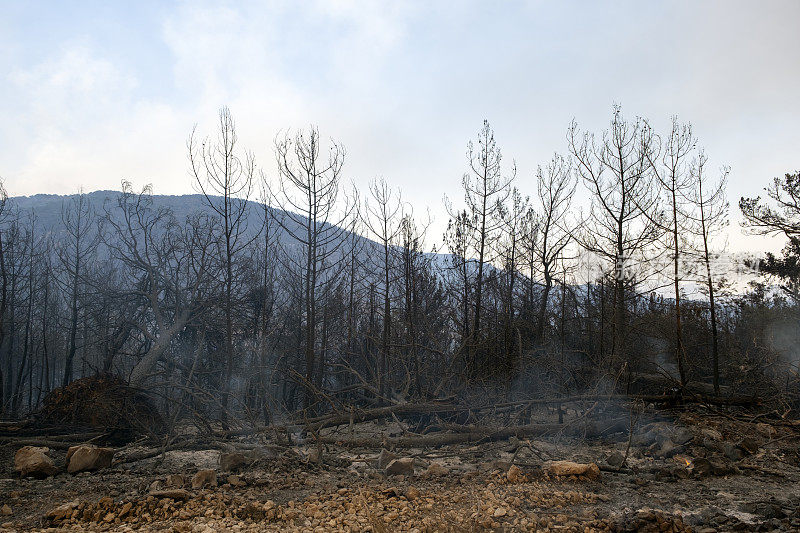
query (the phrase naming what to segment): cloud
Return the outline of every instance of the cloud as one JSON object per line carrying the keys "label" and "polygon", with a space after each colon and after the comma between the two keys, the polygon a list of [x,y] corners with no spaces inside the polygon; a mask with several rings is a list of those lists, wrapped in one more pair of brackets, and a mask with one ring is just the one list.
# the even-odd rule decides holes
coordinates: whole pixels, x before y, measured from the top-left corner
{"label": "cloud", "polygon": [[518,160],[520,189],[533,192],[532,172],[555,151],[565,151],[565,128],[573,116],[589,131],[607,127],[611,102],[622,102],[627,116],[641,114],[664,126],[673,113],[693,123],[714,164],[732,165],[731,198],[758,193],[758,185],[796,165],[799,69],[800,49],[794,45],[791,24],[800,14],[800,4],[695,3],[574,5],[533,2],[516,4],[397,2],[271,0],[267,2],[181,2],[127,16],[123,7],[113,9],[113,19],[143,26],[125,33],[125,43],[98,37],[103,21],[76,17],[68,28],[47,34],[37,26],[0,36],[8,56],[0,60],[6,74],[0,93],[8,111],[0,133],[0,173],[12,195],[116,187],[123,177],[139,184],[153,182],[158,193],[190,192],[184,140],[196,122],[201,133],[211,133],[219,106],[228,104],[237,120],[242,145],[254,151],[261,166],[274,175],[272,143],[277,131],[315,124],[347,147],[346,175],[363,188],[371,177],[382,175],[422,212],[426,206],[439,213],[444,192],[457,199],[466,144],[486,117],[493,123],[506,160]]}
{"label": "cloud", "polygon": [[36,192],[70,193],[83,186],[89,189],[117,186],[122,178],[135,174],[139,179],[157,172],[155,165],[162,165],[162,169],[175,168],[170,163],[173,154],[164,153],[164,143],[153,144],[154,137],[175,135],[175,113],[166,105],[135,98],[139,83],[134,74],[112,63],[87,44],[79,42],[68,44],[38,64],[13,70],[9,76],[12,89],[19,99],[19,106],[13,111],[13,122],[17,125],[13,156],[3,158],[11,164],[2,170],[11,194],[26,194]]}

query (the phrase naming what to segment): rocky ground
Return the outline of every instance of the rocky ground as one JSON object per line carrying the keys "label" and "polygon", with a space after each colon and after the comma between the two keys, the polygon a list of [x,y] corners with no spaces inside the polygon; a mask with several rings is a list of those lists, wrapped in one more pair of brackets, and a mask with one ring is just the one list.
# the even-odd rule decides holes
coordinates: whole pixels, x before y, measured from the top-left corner
{"label": "rocky ground", "polygon": [[390,450],[354,447],[346,432],[385,437],[409,432],[409,428],[398,422],[387,424],[364,423],[355,428],[327,431],[327,445],[287,445],[257,437],[210,443],[208,449],[172,450],[164,453],[135,446],[118,450],[110,467],[93,472],[65,473],[64,450],[49,450],[58,474],[42,479],[20,478],[13,467],[19,444],[7,443],[0,450],[0,461],[6,466],[0,485],[0,523],[6,531],[376,531],[699,531],[800,531],[800,440],[795,422],[770,419],[732,409],[696,408],[688,412],[661,412],[627,430],[590,439],[555,435],[532,439],[509,439]]}

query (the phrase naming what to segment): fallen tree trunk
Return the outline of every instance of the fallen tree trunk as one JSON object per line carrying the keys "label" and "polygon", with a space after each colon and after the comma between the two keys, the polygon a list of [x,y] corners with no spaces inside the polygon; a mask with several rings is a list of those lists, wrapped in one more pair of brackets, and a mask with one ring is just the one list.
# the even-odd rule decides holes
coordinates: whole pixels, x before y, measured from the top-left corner
{"label": "fallen tree trunk", "polygon": [[469,409],[450,404],[432,403],[417,404],[409,403],[363,410],[354,410],[349,413],[319,417],[298,422],[312,428],[315,432],[325,428],[380,419],[393,415],[398,416],[433,414],[444,414],[449,413],[456,414],[468,411]]}
{"label": "fallen tree trunk", "polygon": [[249,429],[236,430],[215,433],[216,436],[225,437],[271,432],[285,432],[297,426],[306,427],[312,434],[326,428],[381,419],[393,416],[398,417],[431,414],[457,416],[465,414],[496,410],[507,411],[514,407],[528,407],[538,405],[553,405],[582,402],[613,402],[640,401],[648,403],[663,403],[674,404],[701,403],[730,406],[755,406],[760,404],[760,399],[752,397],[714,397],[698,395],[604,395],[578,395],[562,397],[540,398],[480,406],[469,406],[438,402],[414,403],[407,403],[367,409],[353,409],[349,412],[324,415],[311,418],[297,419],[291,424],[264,426],[259,426]]}
{"label": "fallen tree trunk", "polygon": [[407,448],[426,447],[433,447],[471,442],[505,440],[512,437],[523,438],[552,436],[559,433],[568,436],[595,437],[627,429],[627,423],[625,419],[620,419],[604,422],[594,422],[575,424],[535,424],[515,427],[495,428],[489,428],[477,426],[449,426],[452,432],[415,436],[390,437],[342,438],[330,436],[318,437],[316,441],[328,444],[334,444],[346,447],[364,447],[368,448],[391,447]]}
{"label": "fallen tree trunk", "polygon": [[698,395],[679,395],[580,395],[550,398],[537,398],[501,404],[478,406],[464,406],[441,403],[408,403],[363,410],[354,410],[349,413],[322,416],[304,420],[298,420],[297,424],[305,424],[317,431],[324,428],[378,419],[393,415],[448,414],[457,415],[470,412],[475,412],[517,406],[550,405],[579,402],[606,401],[641,401],[649,403],[703,403],[732,406],[751,406],[760,404],[760,399],[749,397],[714,397]]}
{"label": "fallen tree trunk", "polygon": [[8,439],[0,439],[0,445],[12,445],[16,447],[32,446],[39,447],[45,447],[58,450],[65,450],[77,444],[80,444],[86,441],[76,441],[72,442],[41,439],[19,438],[12,438]]}

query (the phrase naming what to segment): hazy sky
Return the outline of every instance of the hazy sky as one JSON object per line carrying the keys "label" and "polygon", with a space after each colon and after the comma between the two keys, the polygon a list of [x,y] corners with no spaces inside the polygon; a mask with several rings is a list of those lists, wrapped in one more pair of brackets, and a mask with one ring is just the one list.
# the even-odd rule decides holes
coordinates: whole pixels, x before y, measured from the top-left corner
{"label": "hazy sky", "polygon": [[[534,193],[534,169],[556,151],[566,151],[565,132],[570,119],[599,132],[610,119],[612,102],[622,103],[626,116],[642,115],[665,127],[672,114],[692,123],[714,166],[729,164],[732,169],[729,194],[733,209],[739,196],[758,194],[769,178],[800,168],[800,45],[797,40],[800,1],[702,2],[471,2],[295,1],[208,3],[48,1],[0,1],[0,173],[11,195],[117,188],[124,177],[139,185],[153,183],[156,193],[178,194],[193,191],[187,172],[185,141],[195,122],[203,133],[212,130],[219,106],[228,104],[236,118],[242,143],[253,151],[267,173],[274,173],[272,141],[279,129],[318,124],[323,135],[340,140],[347,147],[346,175],[362,187],[374,176],[385,176],[418,210],[428,207],[440,218],[442,195],[458,198],[467,141],[476,135],[484,118],[490,119],[507,160],[516,159],[521,190]],[[754,244],[732,236],[734,249]]]}

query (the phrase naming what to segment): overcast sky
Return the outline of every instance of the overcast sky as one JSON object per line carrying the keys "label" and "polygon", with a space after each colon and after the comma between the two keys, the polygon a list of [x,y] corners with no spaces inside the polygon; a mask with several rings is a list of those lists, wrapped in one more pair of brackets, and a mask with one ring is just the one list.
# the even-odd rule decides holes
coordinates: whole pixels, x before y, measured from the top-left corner
{"label": "overcast sky", "polygon": [[[484,118],[491,122],[506,160],[518,162],[518,185],[526,194],[536,191],[532,173],[556,151],[564,152],[566,126],[574,117],[582,127],[600,132],[610,120],[612,103],[619,102],[628,117],[640,115],[665,128],[672,114],[692,123],[714,166],[731,165],[729,196],[734,210],[740,195],[757,195],[770,178],[800,168],[800,45],[797,40],[800,1],[702,2],[471,2],[295,1],[208,3],[48,1],[0,1],[0,173],[11,196],[118,188],[121,178],[140,186],[152,182],[156,193],[175,194],[193,192],[187,172],[185,141],[195,122],[202,133],[212,131],[220,105],[231,107],[244,145],[253,151],[267,173],[274,173],[272,142],[279,129],[318,124],[323,135],[341,141],[347,148],[346,176],[362,188],[374,176],[384,176],[420,211],[427,207],[441,220],[443,194],[458,198],[467,141],[476,135]],[[745,249],[754,242],[740,238],[738,227],[730,239],[733,249]]]}

